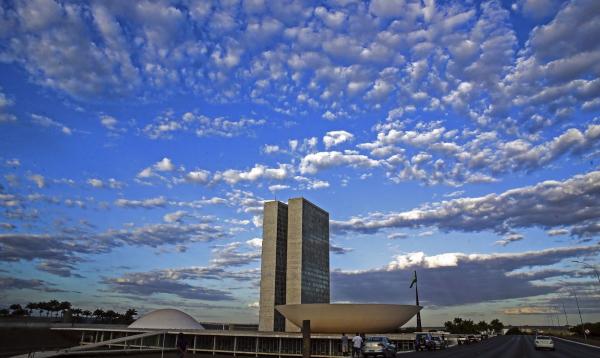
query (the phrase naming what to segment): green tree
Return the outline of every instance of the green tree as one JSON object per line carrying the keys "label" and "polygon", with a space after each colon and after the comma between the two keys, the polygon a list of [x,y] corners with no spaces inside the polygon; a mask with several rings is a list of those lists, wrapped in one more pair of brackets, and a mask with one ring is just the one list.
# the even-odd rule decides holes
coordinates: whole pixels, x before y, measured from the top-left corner
{"label": "green tree", "polygon": [[57,317],[60,310],[60,303],[58,300],[54,299],[48,302],[48,307],[47,309],[51,312],[55,312],[56,314],[55,316]]}
{"label": "green tree", "polygon": [[131,308],[127,310],[124,316],[125,322],[126,323],[130,323],[134,321],[134,317],[138,315],[138,313],[135,309]]}
{"label": "green tree", "polygon": [[93,316],[97,318],[95,319],[101,321],[103,320],[105,316],[105,312],[101,309],[97,309],[93,312]]}
{"label": "green tree", "polygon": [[489,326],[487,322],[483,321],[479,321],[475,326],[475,330],[476,329],[478,333],[485,332],[487,332],[488,331],[490,326]]}
{"label": "green tree", "polygon": [[70,302],[66,301],[61,301],[58,306],[58,310],[59,310],[61,314],[61,318],[63,316],[65,311],[70,309],[72,306],[72,304]]}
{"label": "green tree", "polygon": [[504,324],[497,319],[495,319],[490,322],[490,328],[497,333],[500,333],[504,328]]}
{"label": "green tree", "polygon": [[29,311],[29,315],[31,315],[32,314],[34,310],[38,309],[38,305],[39,304],[30,302],[30,303],[27,304],[26,307]]}

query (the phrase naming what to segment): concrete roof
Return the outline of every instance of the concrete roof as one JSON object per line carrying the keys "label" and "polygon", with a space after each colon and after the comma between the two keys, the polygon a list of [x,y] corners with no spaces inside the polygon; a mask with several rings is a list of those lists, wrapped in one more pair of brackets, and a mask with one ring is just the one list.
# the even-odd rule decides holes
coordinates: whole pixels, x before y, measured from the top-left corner
{"label": "concrete roof", "polygon": [[204,329],[204,327],[188,314],[176,309],[160,309],[151,312],[141,317],[127,327],[129,328],[136,329],[158,329],[165,330],[169,329],[174,330],[193,330]]}
{"label": "concrete roof", "polygon": [[311,333],[344,333],[351,335],[358,333],[389,333],[408,322],[422,307],[414,305],[376,304],[291,304],[275,306],[277,310],[298,327],[302,327],[302,320],[311,320]]}

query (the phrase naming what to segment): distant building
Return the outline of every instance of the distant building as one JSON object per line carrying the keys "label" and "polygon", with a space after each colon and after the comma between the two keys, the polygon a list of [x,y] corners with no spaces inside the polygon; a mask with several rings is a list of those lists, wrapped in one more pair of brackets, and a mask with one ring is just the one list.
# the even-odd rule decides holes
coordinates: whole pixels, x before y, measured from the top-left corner
{"label": "distant building", "polygon": [[299,331],[299,327],[288,321],[275,309],[275,305],[315,303],[330,303],[329,251],[329,213],[303,198],[295,198],[289,200],[287,205],[276,200],[264,203],[263,238],[261,264],[261,273],[259,327],[259,331]]}

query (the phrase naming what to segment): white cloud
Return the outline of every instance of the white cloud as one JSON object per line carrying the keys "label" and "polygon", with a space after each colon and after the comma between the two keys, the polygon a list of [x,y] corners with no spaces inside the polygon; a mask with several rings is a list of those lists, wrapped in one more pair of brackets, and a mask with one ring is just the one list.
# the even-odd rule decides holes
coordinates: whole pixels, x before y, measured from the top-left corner
{"label": "white cloud", "polygon": [[137,176],[139,178],[149,178],[153,176],[153,173],[151,168],[149,166],[138,173]]}
{"label": "white cloud", "polygon": [[16,116],[10,113],[7,113],[7,108],[13,105],[14,105],[14,100],[13,100],[8,97],[2,92],[2,88],[0,86],[0,124],[5,123],[14,122],[17,120]]}
{"label": "white cloud", "polygon": [[291,188],[287,185],[277,184],[273,185],[271,185],[268,187],[269,191],[273,191],[272,192],[284,190]]}
{"label": "white cloud", "polygon": [[303,174],[315,174],[322,170],[337,166],[344,166],[368,168],[378,167],[381,163],[364,155],[356,154],[348,154],[335,151],[331,151],[327,152],[320,152],[308,154],[301,160],[300,167],[300,172]]}
{"label": "white cloud", "polygon": [[511,234],[506,236],[501,240],[496,241],[495,244],[502,246],[505,246],[509,244],[514,242],[523,240],[524,236],[520,234]]}
{"label": "white cloud", "polygon": [[186,211],[179,210],[174,212],[168,213],[163,216],[163,220],[168,223],[170,223],[181,222],[183,218],[184,217],[188,215]]}
{"label": "white cloud", "polygon": [[163,207],[167,205],[167,201],[164,197],[160,196],[159,197],[141,200],[117,199],[114,204],[120,207],[133,208],[146,208],[146,209],[158,207]]}
{"label": "white cloud", "polygon": [[31,114],[32,120],[33,123],[40,126],[47,127],[52,127],[59,128],[63,134],[70,135],[72,134],[72,130],[68,127],[48,117],[36,114]]}
{"label": "white cloud", "polygon": [[104,184],[102,180],[95,178],[91,178],[87,180],[87,183],[91,186],[95,188],[100,188],[104,187]]}
{"label": "white cloud", "polygon": [[408,238],[408,234],[400,232],[396,232],[398,233],[393,233],[388,235],[387,238],[390,239],[394,240],[397,239],[403,239]]}
{"label": "white cloud", "polygon": [[107,115],[101,115],[100,118],[100,123],[106,128],[112,131],[117,130],[117,126],[118,122],[114,117]]}
{"label": "white cloud", "polygon": [[289,178],[293,173],[293,167],[288,164],[281,164],[276,168],[270,168],[264,165],[256,164],[255,166],[247,171],[243,171],[231,169],[220,172],[214,173],[214,182],[223,181],[231,185],[246,181],[254,182],[260,179],[277,180],[281,180]]}
{"label": "white cloud", "polygon": [[262,152],[266,154],[271,154],[279,152],[281,150],[279,146],[275,145],[271,145],[265,144],[262,149]]}
{"label": "white cloud", "polygon": [[254,238],[252,239],[248,240],[247,239],[246,244],[256,249],[262,248],[262,239],[260,238]]}
{"label": "white cloud", "polygon": [[565,226],[577,225],[571,229],[571,235],[584,236],[594,235],[596,228],[593,224],[598,216],[599,207],[595,202],[600,202],[597,189],[600,185],[600,172],[595,171],[582,175],[577,175],[564,181],[544,181],[535,185],[512,189],[499,194],[489,194],[481,197],[465,198],[458,198],[447,201],[432,203],[408,211],[355,217],[345,221],[331,220],[332,231],[343,232],[347,231],[371,233],[387,228],[399,228],[436,227],[443,231],[453,231],[477,232],[488,230],[504,234],[508,233],[511,229],[539,227],[546,229],[559,229]]}
{"label": "white cloud", "polygon": [[169,172],[174,170],[175,168],[174,164],[172,162],[169,158],[166,157],[161,160],[153,165],[154,169],[158,171],[165,172]]}
{"label": "white cloud", "polygon": [[185,179],[190,182],[194,183],[205,184],[209,182],[210,178],[210,172],[205,170],[195,170],[186,174],[186,175]]}
{"label": "white cloud", "polygon": [[346,131],[342,130],[332,131],[327,132],[323,139],[324,144],[326,149],[347,142],[354,140],[354,135]]}
{"label": "white cloud", "polygon": [[35,183],[38,188],[44,188],[46,185],[45,177],[39,174],[33,174],[28,176],[28,179]]}

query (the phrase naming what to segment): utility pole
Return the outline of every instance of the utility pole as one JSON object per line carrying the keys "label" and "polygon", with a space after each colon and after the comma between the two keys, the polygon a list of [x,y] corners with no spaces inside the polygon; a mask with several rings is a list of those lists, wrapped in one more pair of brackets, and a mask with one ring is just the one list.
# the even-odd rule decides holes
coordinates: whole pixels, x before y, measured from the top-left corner
{"label": "utility pole", "polygon": [[581,313],[578,301],[578,298],[575,292],[573,292],[575,296],[576,300],[576,302],[579,314],[580,320],[582,327],[582,332],[584,336],[584,340],[586,344],[587,342],[587,336],[585,332],[584,322],[583,324],[583,322]]}
{"label": "utility pole", "polygon": [[568,321],[568,317],[567,316],[565,306],[563,301],[562,305],[565,318],[566,324],[567,327],[569,325]]}

